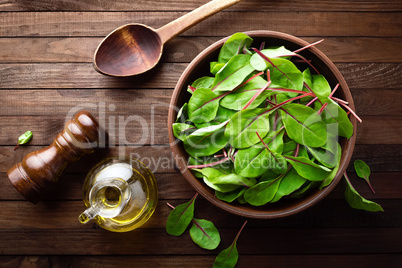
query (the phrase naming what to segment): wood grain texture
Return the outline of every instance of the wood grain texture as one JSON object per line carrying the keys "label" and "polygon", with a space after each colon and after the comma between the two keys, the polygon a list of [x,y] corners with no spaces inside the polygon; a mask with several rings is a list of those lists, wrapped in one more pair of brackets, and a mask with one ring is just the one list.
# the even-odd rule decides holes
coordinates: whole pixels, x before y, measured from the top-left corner
{"label": "wood grain texture", "polygon": [[[350,208],[344,200],[344,181],[340,182],[326,198],[310,209],[291,217],[272,220],[250,220],[238,242],[240,258],[237,267],[402,267],[402,215],[400,207],[402,200],[402,140],[401,136],[402,116],[402,1],[396,0],[245,0],[210,18],[167,43],[160,63],[155,70],[133,79],[115,79],[97,74],[92,67],[92,56],[101,39],[112,30],[125,23],[138,22],[158,28],[200,6],[209,0],[115,0],[0,0],[0,205],[0,267],[163,267],[210,267],[219,251],[229,246],[245,219],[218,209],[201,197],[196,199],[196,217],[212,220],[221,233],[222,243],[215,251],[202,250],[192,242],[187,232],[181,237],[171,237],[165,233],[165,223],[170,209],[165,203],[180,204],[190,199],[196,192],[176,168],[168,143],[166,117],[171,94],[181,74],[191,60],[212,43],[235,32],[260,29],[287,32],[311,42],[324,39],[318,48],[334,61],[350,86],[357,112],[364,121],[358,125],[357,145],[347,172],[354,186],[365,198],[378,202],[386,211],[382,213],[370,213]],[[154,171],[159,189],[159,202],[155,215],[141,229],[124,234],[109,233],[92,224],[80,225],[77,218],[84,208],[81,195],[82,183],[91,166],[107,156],[125,154],[140,158]],[[61,129],[69,114],[81,108],[90,109],[109,132],[110,149],[102,148],[96,154],[70,166],[55,190],[36,206],[26,201],[13,187],[6,176],[6,171],[28,153],[48,145]],[[376,194],[372,193],[365,181],[356,176],[352,164],[355,159],[363,159],[372,169],[370,179]],[[34,133],[33,141],[13,152],[17,137],[30,128]],[[144,128],[148,132],[146,140],[142,140]]]}
{"label": "wood grain texture", "polygon": [[[133,265],[140,268],[159,267],[179,267],[210,268],[215,260],[215,256],[211,255],[207,256],[192,255],[182,256],[161,256],[155,255],[151,258],[147,256],[76,256],[58,256],[0,256],[0,262],[6,267],[81,267],[96,268],[101,266],[106,268],[121,267],[127,267]],[[275,267],[282,268],[295,267],[301,264],[312,267],[320,267],[337,268],[341,266],[346,268],[365,267],[400,267],[402,264],[402,259],[400,254],[377,254],[373,255],[355,254],[337,254],[337,258],[333,258],[333,255],[328,254],[312,255],[279,255],[269,254],[268,256],[252,255],[245,255],[240,252],[240,257],[238,261],[238,267],[259,267],[265,263],[274,263]]]}
{"label": "wood grain texture", "polygon": [[[39,229],[30,229],[23,232],[13,229],[0,231],[1,238],[0,247],[4,255],[40,255],[44,254],[57,255],[120,255],[124,254],[139,255],[154,255],[162,252],[169,255],[208,255],[212,252],[201,249],[191,241],[188,235],[179,238],[167,235],[165,229],[154,229],[142,228],[124,234],[114,233],[96,229],[79,229],[75,228],[63,230],[49,229],[45,232]],[[262,255],[283,253],[290,254],[347,254],[400,253],[402,242],[399,238],[402,234],[402,228],[294,228],[290,229],[286,228],[247,228],[243,233],[238,243],[238,251],[245,255],[252,254]],[[224,239],[218,249],[212,253],[217,253],[230,245],[239,228],[221,230],[220,234]],[[146,241],[147,247],[142,243],[137,243],[134,241]],[[281,242],[284,236],[288,237],[286,243]],[[268,236],[272,243],[265,243]],[[366,246],[361,247],[362,243]]]}
{"label": "wood grain texture", "polygon": [[[29,126],[36,124],[40,124],[40,128],[45,127],[52,133],[54,127],[61,126],[67,115],[70,111],[74,112],[74,107],[78,106],[92,111],[100,118],[104,125],[110,125],[109,121],[116,120],[116,126],[120,118],[129,115],[141,115],[147,122],[152,118],[165,127],[163,124],[166,120],[163,116],[166,114],[171,94],[170,90],[156,89],[127,89],[123,90],[105,89],[84,90],[68,89],[49,90],[45,89],[27,89],[23,90],[0,91],[0,97],[3,101],[0,111],[0,115],[4,123],[9,119],[11,128],[16,127],[15,125],[20,119],[20,124]],[[389,120],[397,120],[402,114],[402,91],[398,89],[394,90],[385,90],[352,88],[354,102],[359,116],[379,116],[394,115]],[[32,118],[32,116],[39,117],[47,117],[50,111],[49,121]],[[18,104],[22,106],[20,109],[16,110],[14,106]],[[369,121],[377,119],[368,117]],[[37,108],[42,106],[42,110]],[[359,125],[363,127],[364,123]]]}
{"label": "wood grain texture", "polygon": [[[376,194],[372,193],[368,186],[362,179],[358,178],[353,170],[348,175],[357,191],[368,199],[373,200],[379,199],[384,200],[402,199],[402,182],[398,179],[402,176],[402,172],[377,172],[371,174],[370,179],[373,187],[376,191]],[[173,197],[178,200],[188,200],[192,198],[194,194],[194,190],[191,186],[180,173],[177,171],[170,173],[155,173],[156,180],[158,184],[159,196],[161,200],[167,200]],[[61,177],[60,182],[55,190],[45,196],[45,200],[50,201],[61,201],[65,200],[72,201],[82,200],[82,184],[88,171],[83,170],[80,174],[71,169]],[[0,190],[0,201],[23,201],[25,200],[14,188],[7,180],[5,172],[0,172],[0,180],[2,183]],[[344,199],[344,186],[342,182],[335,189],[326,199]],[[397,200],[395,204],[400,203]]]}
{"label": "wood grain texture", "polygon": [[[385,212],[381,213],[369,213],[353,209],[349,207],[345,200],[341,199],[325,199],[312,208],[294,216],[277,219],[267,220],[249,220],[247,225],[248,229],[277,228],[294,228],[299,229],[318,228],[398,228],[402,223],[402,217],[398,208],[398,202],[392,200],[374,199],[384,208]],[[20,228],[28,231],[37,230],[46,230],[48,229],[71,232],[75,230],[87,230],[89,231],[100,228],[93,222],[83,225],[78,221],[78,217],[86,208],[83,202],[79,201],[48,201],[33,205],[27,202],[15,201],[9,201],[3,212],[4,217],[0,220],[1,227],[0,232]],[[245,219],[223,211],[199,197],[195,204],[195,217],[210,220],[220,229],[234,229],[242,225]],[[153,216],[145,225],[141,226],[141,230],[146,229],[165,229],[166,224],[166,220],[171,210],[166,204],[179,205],[189,200],[179,200],[159,199],[157,207]],[[28,222],[22,219],[26,217],[38,219],[34,222]],[[325,211],[331,211],[327,214]]]}
{"label": "wood grain texture", "polygon": [[[127,144],[132,145],[168,145],[169,141],[166,136],[167,130],[166,120],[162,114],[167,112],[167,107],[154,105],[156,107],[140,107],[138,109],[131,109],[130,114],[123,115],[119,115],[114,112],[108,111],[100,116],[101,126],[110,134],[106,140],[111,146],[123,145]],[[64,114],[68,114],[78,104],[76,102],[75,105],[67,106],[65,113],[57,117],[37,116],[8,116],[0,117],[0,124],[9,125],[6,131],[0,132],[0,144],[3,145],[15,146],[16,139],[20,134],[22,128],[28,129],[35,133],[30,145],[46,145],[52,137],[55,137],[62,128],[66,117]],[[385,117],[379,116],[361,116],[363,123],[358,125],[356,143],[361,144],[402,144],[402,138],[400,134],[402,131],[402,116]],[[108,108],[110,105],[119,106],[116,102],[111,102],[106,104]],[[99,111],[99,107],[93,111]],[[60,109],[62,114],[65,111]]]}
{"label": "wood grain texture", "polygon": [[[56,85],[58,89],[84,89],[76,92],[76,94],[88,94],[88,89],[109,89],[115,91],[121,89],[156,88],[169,90],[174,88],[181,74],[188,64],[182,63],[174,63],[170,64],[162,63],[152,70],[144,74],[129,78],[124,78],[118,79],[102,75],[96,72],[90,63],[30,63],[22,64],[9,63],[0,65],[0,69],[2,72],[2,79],[0,82],[0,88],[7,89],[34,89],[43,88],[54,89]],[[353,93],[353,88],[368,89],[402,89],[402,64],[398,63],[338,63],[336,65],[346,80]],[[168,90],[166,94],[172,94]]]}
{"label": "wood grain texture", "polygon": [[[147,0],[139,0],[135,1],[125,0],[118,0],[114,1],[100,0],[38,0],[33,2],[28,0],[0,0],[0,11],[134,11],[145,11],[149,10],[160,11],[168,11],[185,10],[190,11],[207,2],[209,0],[190,0],[183,2],[179,0],[168,0],[158,1],[158,6]],[[274,0],[270,1],[260,0],[247,0],[231,8],[230,10],[237,11],[247,10],[268,11],[274,10],[279,11],[319,11],[323,10],[334,11],[402,11],[401,1],[395,0],[386,1],[382,0],[363,1],[337,0],[331,1],[327,0],[323,1],[317,0],[290,0],[286,1]]]}
{"label": "wood grain texture", "polygon": [[[77,63],[92,62],[93,55],[102,38],[98,37],[49,37],[32,39],[28,37],[22,37],[18,38],[0,38],[0,45],[2,49],[0,51],[0,63],[46,63],[53,62],[58,63],[65,62]],[[401,61],[402,53],[399,47],[402,42],[402,38],[384,38],[380,39],[371,37],[326,37],[322,43],[316,47],[324,53],[334,62],[353,62],[358,63],[363,62],[370,63],[374,62],[381,63],[397,63]],[[216,41],[224,37],[177,37],[167,43],[164,47],[164,52],[160,62],[189,62],[194,58],[203,50]],[[320,39],[317,37],[304,37],[303,39],[311,43]],[[15,46],[16,41],[21,45]]]}
{"label": "wood grain texture", "polygon": [[[237,32],[263,29],[282,32],[297,36],[323,36],[402,37],[400,30],[402,23],[402,17],[396,12],[384,13],[370,12],[277,12],[270,11],[262,12],[249,12],[245,10],[241,12],[225,12],[219,13],[185,32],[182,36],[226,36],[232,34],[228,29],[228,25]],[[142,23],[156,29],[187,13],[184,12],[82,12],[78,13],[70,12],[7,12],[2,14],[2,23],[0,27],[0,37],[13,36],[17,37],[37,36],[58,37],[62,36],[103,37],[113,30],[122,25],[130,23]],[[265,17],[270,20],[261,19]]]}

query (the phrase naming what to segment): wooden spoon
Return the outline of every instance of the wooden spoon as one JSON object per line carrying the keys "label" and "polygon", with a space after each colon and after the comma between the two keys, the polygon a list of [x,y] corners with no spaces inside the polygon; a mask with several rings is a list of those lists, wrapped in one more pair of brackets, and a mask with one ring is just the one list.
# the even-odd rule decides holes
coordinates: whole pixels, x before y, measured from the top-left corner
{"label": "wooden spoon", "polygon": [[141,24],[130,24],[124,25],[116,29],[107,36],[99,45],[94,56],[94,68],[99,72],[106,75],[123,77],[126,76],[131,76],[143,73],[153,68],[159,62],[163,49],[163,44],[196,24],[216,13],[243,0],[213,0],[206,4],[179,18],[156,30],[148,26]]}

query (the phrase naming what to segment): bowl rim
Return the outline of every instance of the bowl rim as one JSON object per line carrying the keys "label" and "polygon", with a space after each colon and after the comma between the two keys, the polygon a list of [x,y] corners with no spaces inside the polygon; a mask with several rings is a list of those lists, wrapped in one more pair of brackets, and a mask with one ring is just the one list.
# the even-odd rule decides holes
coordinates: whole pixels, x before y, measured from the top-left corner
{"label": "bowl rim", "polygon": [[[181,75],[173,91],[169,107],[168,118],[168,130],[170,146],[177,166],[182,174],[195,190],[210,202],[220,208],[233,214],[249,218],[270,219],[289,216],[302,211],[314,205],[319,202],[324,198],[334,189],[341,179],[348,166],[352,156],[356,141],[357,123],[355,117],[349,117],[353,127],[353,134],[351,138],[347,140],[347,146],[342,152],[342,157],[338,172],[332,182],[322,190],[318,190],[315,194],[308,196],[307,198],[303,197],[301,202],[289,209],[277,212],[263,211],[250,211],[241,209],[247,207],[251,208],[254,206],[246,205],[238,205],[220,200],[212,195],[205,187],[201,187],[200,182],[187,167],[187,163],[180,155],[180,150],[179,145],[173,133],[172,124],[176,121],[177,112],[175,106],[179,99],[179,96],[183,87],[183,83],[187,77],[207,55],[219,49],[230,36],[228,36],[217,41],[206,48],[191,61]],[[309,48],[309,51],[322,61],[332,72],[339,84],[351,109],[355,110],[353,99],[349,88],[344,78],[338,69],[330,59],[322,52],[314,46]],[[309,43],[295,36],[280,32],[265,30],[244,31],[243,33],[253,38],[275,38],[294,43],[302,47],[309,45]]]}

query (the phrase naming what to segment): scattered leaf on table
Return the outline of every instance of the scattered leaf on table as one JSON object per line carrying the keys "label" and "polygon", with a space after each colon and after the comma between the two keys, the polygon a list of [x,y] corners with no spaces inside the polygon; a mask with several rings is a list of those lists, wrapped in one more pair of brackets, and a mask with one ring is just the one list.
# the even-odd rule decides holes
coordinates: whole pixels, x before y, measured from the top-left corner
{"label": "scattered leaf on table", "polygon": [[362,178],[366,181],[373,193],[375,193],[374,189],[373,189],[369,179],[369,177],[371,173],[370,167],[363,161],[361,160],[356,160],[354,163],[354,167],[357,175],[361,178]]}
{"label": "scattered leaf on table", "polygon": [[189,202],[179,205],[172,210],[168,217],[166,225],[166,230],[168,234],[176,236],[181,236],[179,235],[183,234],[187,227],[190,223],[193,218],[194,214],[194,203],[196,196],[197,198],[197,193]]}
{"label": "scattered leaf on table", "polygon": [[26,131],[25,133],[21,135],[18,139],[18,143],[16,147],[13,149],[15,150],[20,146],[18,145],[24,144],[30,141],[33,135],[32,131]]}
{"label": "scattered leaf on table", "polygon": [[347,183],[345,191],[345,198],[348,203],[352,208],[364,210],[373,212],[384,211],[382,207],[378,204],[372,201],[368,200],[364,198],[355,190],[345,172],[345,178]]}
{"label": "scattered leaf on table", "polygon": [[194,218],[192,227],[190,229],[190,236],[194,242],[202,248],[210,250],[216,249],[221,240],[219,233],[217,229],[214,224],[210,221],[202,219],[198,219]]}

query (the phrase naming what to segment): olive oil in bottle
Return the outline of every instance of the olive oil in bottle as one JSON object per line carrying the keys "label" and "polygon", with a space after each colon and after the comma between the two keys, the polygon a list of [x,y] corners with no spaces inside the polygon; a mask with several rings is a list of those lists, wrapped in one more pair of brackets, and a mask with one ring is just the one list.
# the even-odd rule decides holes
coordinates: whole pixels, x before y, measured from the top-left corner
{"label": "olive oil in bottle", "polygon": [[114,157],[105,159],[95,166],[89,173],[84,181],[83,190],[83,201],[87,208],[79,217],[80,223],[86,223],[93,219],[98,225],[107,230],[115,232],[124,232],[136,229],[147,221],[151,216],[155,210],[158,198],[158,191],[154,176],[148,168],[136,159],[127,157],[123,159]]}

